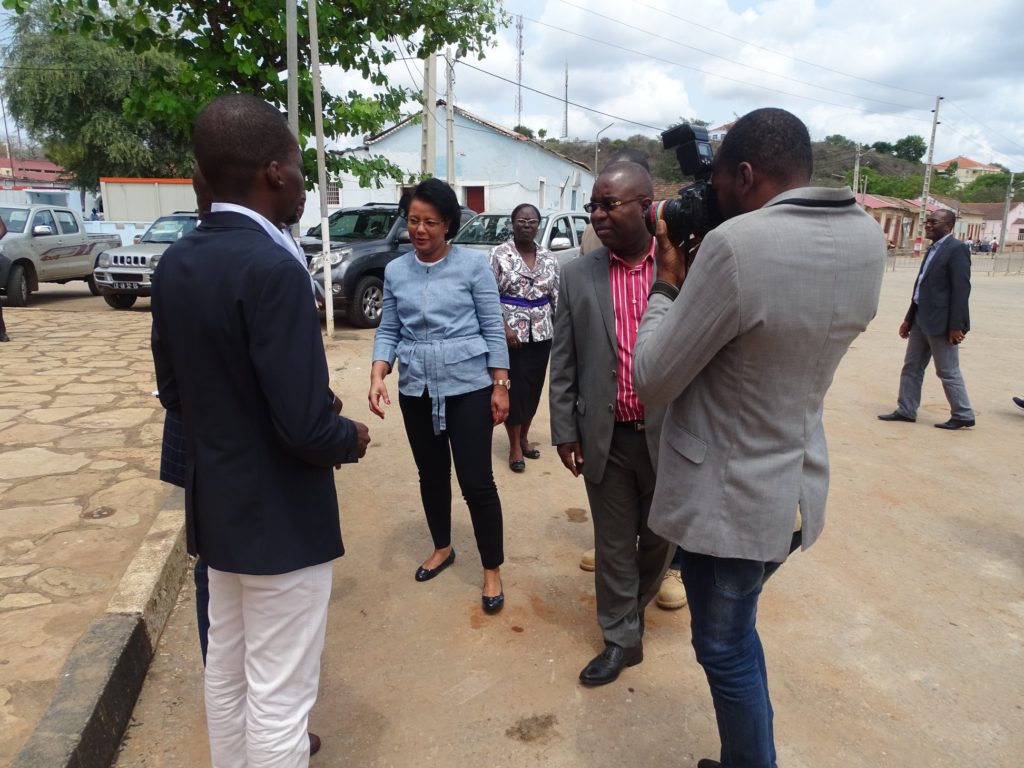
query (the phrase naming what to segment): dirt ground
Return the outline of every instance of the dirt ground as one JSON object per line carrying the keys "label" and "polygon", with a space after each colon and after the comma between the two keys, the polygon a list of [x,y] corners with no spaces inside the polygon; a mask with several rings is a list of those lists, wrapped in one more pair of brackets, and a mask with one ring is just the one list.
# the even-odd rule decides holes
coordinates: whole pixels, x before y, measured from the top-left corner
{"label": "dirt ground", "polygon": [[[825,411],[833,465],[829,515],[824,536],[812,549],[791,558],[764,590],[759,625],[768,661],[780,765],[786,768],[977,767],[1019,768],[1024,757],[1024,543],[1021,496],[1024,415],[1013,408],[1010,396],[1024,394],[1023,278],[975,276],[971,333],[961,352],[962,369],[979,419],[976,429],[949,433],[931,427],[949,416],[937,379],[929,373],[918,424],[885,424],[874,416],[893,409],[904,344],[895,335],[911,289],[913,271],[887,273],[878,317],[841,366]],[[567,475],[551,450],[544,406],[533,434],[544,455],[519,476],[507,470],[505,436],[496,432],[493,453],[506,521],[505,611],[492,618],[479,609],[481,574],[465,507],[456,505],[454,533],[458,562],[438,579],[419,585],[411,576],[431,547],[419,506],[414,469],[395,406],[385,421],[370,423],[373,443],[365,461],[336,473],[347,555],[337,562],[320,692],[310,725],[325,741],[311,765],[412,768],[439,766],[556,766],[560,767],[691,766],[699,757],[716,756],[718,740],[707,685],[689,647],[688,612],[649,609],[644,661],[611,685],[591,690],[577,685],[578,670],[602,647],[594,615],[593,578],[576,566],[592,537],[583,484]],[[208,765],[192,591],[186,586],[165,632],[117,762],[120,768]],[[369,421],[365,398],[372,334],[339,327],[328,356],[349,416]]]}

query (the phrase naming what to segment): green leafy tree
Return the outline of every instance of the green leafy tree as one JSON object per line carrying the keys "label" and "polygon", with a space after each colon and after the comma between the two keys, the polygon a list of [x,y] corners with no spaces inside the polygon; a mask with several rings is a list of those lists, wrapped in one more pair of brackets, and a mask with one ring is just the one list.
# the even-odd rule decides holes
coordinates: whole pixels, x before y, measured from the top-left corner
{"label": "green leafy tree", "polygon": [[927,150],[927,144],[921,136],[913,135],[909,135],[895,142],[894,149],[895,155],[902,159],[913,162],[920,162]]}
{"label": "green leafy tree", "polygon": [[[985,174],[973,180],[960,191],[960,199],[966,202],[1001,202],[1005,199],[1011,176],[1007,172],[998,174]],[[1014,199],[1019,199],[1024,192],[1024,178],[1019,174],[1014,177]]]}
{"label": "green leafy tree", "polygon": [[[867,190],[869,194],[888,196],[904,199],[915,199],[921,196],[923,188],[923,174],[912,174],[900,176],[883,175],[871,168],[861,166],[861,178],[867,180]],[[951,195],[956,191],[956,183],[954,179],[933,175],[930,184],[930,194]],[[852,183],[852,170],[846,174],[847,183]]]}
{"label": "green leafy tree", "polygon": [[894,155],[897,153],[894,145],[888,142],[878,141],[871,145],[872,149],[881,154],[890,155]]}
{"label": "green leafy tree", "polygon": [[[285,11],[281,0],[196,0],[112,0],[108,4],[93,0],[56,0],[55,29],[91,34],[98,30],[111,45],[140,53],[155,50],[170,56],[179,65],[151,70],[153,77],[145,86],[135,82],[125,105],[126,114],[148,118],[178,137],[188,137],[196,114],[210,99],[224,92],[250,92],[283,109],[287,103]],[[322,93],[325,136],[335,138],[373,132],[401,118],[401,109],[413,94],[389,83],[384,68],[401,57],[421,57],[453,45],[461,56],[482,52],[506,18],[496,0],[353,0],[353,2],[318,4],[319,55],[322,66],[334,65],[361,74],[368,87],[341,95]],[[313,98],[306,5],[299,3],[299,137],[313,135]],[[327,160],[330,172],[348,171],[356,174],[365,185],[383,176],[402,177],[398,168],[381,157],[366,159],[332,153]],[[24,13],[34,4],[34,0],[3,0],[5,6]],[[305,148],[307,179],[315,178],[315,155],[312,147]]]}
{"label": "green leafy tree", "polygon": [[527,126],[521,125],[515,125],[512,130],[517,133],[531,139],[533,139],[535,135],[533,130]]}
{"label": "green leafy tree", "polygon": [[4,58],[7,73],[3,83],[4,95],[10,112],[34,139],[42,143],[43,152],[50,160],[64,167],[77,187],[97,191],[100,176],[175,176],[191,172],[192,161],[187,139],[168,132],[149,119],[125,120],[122,103],[135,88],[146,87],[153,69],[175,70],[175,62],[167,55],[154,50],[139,54],[114,47],[94,37],[54,35],[50,21],[51,5],[35,3],[30,11],[18,17],[13,25],[11,43]]}
{"label": "green leafy tree", "polygon": [[825,143],[835,147],[842,148],[854,149],[857,147],[857,143],[842,135],[835,134],[826,137],[824,140]]}

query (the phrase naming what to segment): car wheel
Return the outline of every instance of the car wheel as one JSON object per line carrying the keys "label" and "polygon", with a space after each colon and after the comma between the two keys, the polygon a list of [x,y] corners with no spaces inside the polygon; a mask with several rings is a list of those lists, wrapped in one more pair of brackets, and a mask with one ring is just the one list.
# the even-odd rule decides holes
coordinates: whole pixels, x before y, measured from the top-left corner
{"label": "car wheel", "polygon": [[109,294],[104,296],[105,302],[111,307],[117,309],[129,309],[136,303],[138,296],[130,294]]}
{"label": "car wheel", "polygon": [[99,289],[96,283],[94,275],[90,274],[86,279],[87,284],[90,291],[91,295],[96,296],[100,295]]}
{"label": "car wheel", "polygon": [[381,318],[383,299],[383,283],[381,279],[373,276],[362,277],[357,284],[353,298],[348,310],[348,317],[350,322],[358,327],[373,328],[378,326]]}
{"label": "car wheel", "polygon": [[29,291],[28,281],[23,265],[17,264],[11,267],[6,288],[7,302],[7,306],[14,307],[23,307],[27,306]]}

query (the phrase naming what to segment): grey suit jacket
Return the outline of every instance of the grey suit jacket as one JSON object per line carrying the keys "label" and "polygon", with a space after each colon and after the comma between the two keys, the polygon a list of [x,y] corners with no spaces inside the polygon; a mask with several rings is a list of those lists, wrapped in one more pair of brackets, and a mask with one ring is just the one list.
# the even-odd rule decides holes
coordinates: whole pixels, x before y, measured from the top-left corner
{"label": "grey suit jacket", "polygon": [[[966,333],[970,327],[968,299],[970,292],[970,271],[971,263],[970,250],[967,245],[950,235],[940,245],[923,277],[917,278],[920,282],[917,304],[912,301],[905,318],[908,323],[916,323],[926,336],[946,336],[950,330],[961,330]],[[922,259],[922,270],[927,259]]]}
{"label": "grey suit jacket", "polygon": [[[562,270],[552,349],[549,391],[552,441],[554,445],[579,441],[584,457],[583,476],[590,481],[598,484],[603,478],[614,428],[618,357],[607,248],[601,247],[568,263]],[[663,407],[650,408],[645,405],[646,436],[652,462],[656,467]]]}
{"label": "grey suit jacket", "polygon": [[664,423],[657,484],[650,516],[650,529],[690,551],[722,557],[781,562],[787,557],[798,509],[801,513],[804,549],[814,543],[823,528],[828,484],[828,456],[822,421],[823,401],[838,364],[855,337],[864,330],[876,312],[885,260],[885,239],[877,223],[856,205],[849,189],[799,188],[776,197],[759,210],[728,220],[706,236],[676,301],[653,295],[642,323],[635,352],[634,375],[643,402],[670,403]]}

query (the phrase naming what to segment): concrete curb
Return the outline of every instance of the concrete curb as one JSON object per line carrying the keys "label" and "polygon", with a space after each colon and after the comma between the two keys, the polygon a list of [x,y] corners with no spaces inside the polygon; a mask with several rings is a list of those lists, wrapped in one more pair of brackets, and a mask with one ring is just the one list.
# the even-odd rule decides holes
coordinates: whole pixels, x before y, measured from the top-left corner
{"label": "concrete curb", "polygon": [[41,720],[13,763],[11,768],[109,768],[115,756],[161,634],[176,599],[188,560],[185,546],[183,490],[174,487],[123,576],[103,616],[96,619],[73,648],[59,679],[57,691]]}

